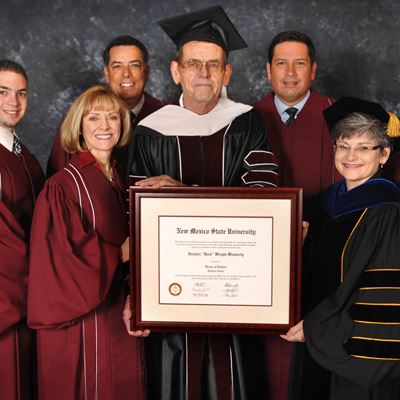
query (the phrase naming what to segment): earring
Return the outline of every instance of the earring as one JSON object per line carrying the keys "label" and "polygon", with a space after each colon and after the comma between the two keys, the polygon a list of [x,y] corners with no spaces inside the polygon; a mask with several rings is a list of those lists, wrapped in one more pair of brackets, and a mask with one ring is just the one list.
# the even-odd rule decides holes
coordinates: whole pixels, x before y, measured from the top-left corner
{"label": "earring", "polygon": [[380,168],[383,169],[384,165],[383,163],[380,163]]}

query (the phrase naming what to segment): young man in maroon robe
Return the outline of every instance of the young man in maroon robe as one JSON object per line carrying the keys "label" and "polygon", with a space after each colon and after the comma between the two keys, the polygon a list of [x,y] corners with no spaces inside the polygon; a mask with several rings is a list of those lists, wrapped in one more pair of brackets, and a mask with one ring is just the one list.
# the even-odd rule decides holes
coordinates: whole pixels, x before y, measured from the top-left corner
{"label": "young man in maroon robe", "polygon": [[[271,83],[272,91],[253,106],[261,113],[268,135],[269,141],[273,151],[277,156],[281,181],[280,186],[303,188],[304,210],[305,221],[312,205],[311,199],[339,179],[333,160],[333,149],[331,139],[322,112],[333,103],[334,99],[328,97],[311,88],[317,69],[315,58],[316,51],[311,39],[305,34],[295,31],[280,32],[271,41],[268,52],[268,61],[266,65],[268,79]],[[270,372],[268,385],[271,400],[286,400],[287,396],[292,345],[272,336],[266,339],[266,361]]]}
{"label": "young man in maroon robe", "polygon": [[0,249],[0,398],[10,400],[26,400],[34,398],[33,355],[33,333],[26,327],[26,307],[28,272],[28,246],[31,222],[36,197],[44,181],[43,173],[36,159],[18,139],[15,129],[26,113],[28,104],[27,75],[23,68],[15,62],[7,60],[0,60]]}
{"label": "young man in maroon robe", "polygon": [[[104,69],[104,77],[110,88],[124,103],[127,108],[130,111],[132,130],[131,136],[134,129],[139,121],[163,106],[162,102],[148,94],[144,92],[145,85],[149,77],[150,69],[148,62],[149,55],[145,46],[138,40],[131,36],[118,36],[111,40],[108,44],[103,53]],[[50,176],[66,166],[71,158],[71,154],[67,153],[62,147],[60,143],[60,132],[57,132],[49,158],[47,166],[47,175]],[[128,145],[114,149],[114,156],[120,164],[119,168],[124,176],[127,168],[129,143]]]}
{"label": "young man in maroon robe", "polygon": [[[213,186],[274,186],[277,179],[275,159],[268,147],[266,134],[259,113],[248,105],[232,101],[227,97],[225,88],[230,80],[232,69],[227,59],[229,51],[240,49],[247,46],[221,7],[213,7],[158,22],[178,47],[177,56],[171,64],[171,73],[175,83],[181,86],[183,92],[178,105],[165,106],[140,122],[134,136],[134,152],[130,169],[131,174],[139,180],[136,185],[153,187],[190,185]],[[153,400],[201,400],[261,399],[265,397],[261,386],[266,377],[254,359],[263,352],[251,352],[249,347],[243,348],[239,335],[202,335],[170,333],[152,333],[148,339],[150,344],[148,355],[149,398]],[[129,310],[123,315],[128,322]]]}

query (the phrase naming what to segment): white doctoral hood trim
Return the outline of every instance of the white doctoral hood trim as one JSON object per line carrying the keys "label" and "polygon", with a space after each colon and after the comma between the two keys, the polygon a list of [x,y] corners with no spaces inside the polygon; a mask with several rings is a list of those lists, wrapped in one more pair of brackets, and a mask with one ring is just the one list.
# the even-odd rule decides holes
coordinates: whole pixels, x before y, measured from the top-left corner
{"label": "white doctoral hood trim", "polygon": [[166,136],[209,136],[219,131],[230,124],[237,117],[251,110],[252,106],[230,100],[226,95],[225,87],[221,92],[221,97],[217,105],[208,114],[200,115],[188,110],[183,107],[183,93],[180,98],[180,106],[174,105],[167,105],[140,121],[139,126],[143,126],[156,131]]}

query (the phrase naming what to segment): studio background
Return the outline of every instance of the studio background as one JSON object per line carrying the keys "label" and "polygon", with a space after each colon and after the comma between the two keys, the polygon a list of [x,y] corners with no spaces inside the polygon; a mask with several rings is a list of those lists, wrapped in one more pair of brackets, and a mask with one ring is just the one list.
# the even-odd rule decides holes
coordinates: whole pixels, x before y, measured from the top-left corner
{"label": "studio background", "polygon": [[400,54],[398,4],[390,0],[373,1],[339,0],[334,1],[262,0],[193,0],[189,2],[182,0],[88,0],[84,1],[60,0],[0,0],[0,57],[15,60],[26,68],[29,78],[30,105],[27,116],[18,128],[18,134],[45,166],[58,125],[74,98],[90,86],[103,82],[102,52],[108,41],[115,36],[125,34],[133,35],[143,42],[149,49],[151,74],[146,90],[156,97],[167,101],[177,99],[178,91],[170,78],[169,65],[176,48],[157,24],[158,20],[210,6],[221,4],[247,43],[249,48],[231,53],[230,60],[233,66],[233,75],[227,92],[232,99],[251,104],[271,90],[265,71],[268,44],[275,34],[284,30],[299,30],[308,34],[316,44],[318,69],[314,87],[331,96],[350,95],[380,102],[390,111],[400,114],[398,95],[400,76],[398,63]]}

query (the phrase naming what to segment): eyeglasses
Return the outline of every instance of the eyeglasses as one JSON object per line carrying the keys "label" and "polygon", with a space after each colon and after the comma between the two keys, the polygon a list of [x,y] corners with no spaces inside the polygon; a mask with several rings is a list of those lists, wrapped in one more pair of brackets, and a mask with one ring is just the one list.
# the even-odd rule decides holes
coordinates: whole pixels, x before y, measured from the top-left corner
{"label": "eyeglasses", "polygon": [[344,143],[340,143],[333,146],[335,152],[338,153],[344,153],[348,154],[351,149],[357,154],[365,154],[378,149],[383,147],[379,145],[372,146],[366,145],[360,145],[353,148]]}
{"label": "eyeglasses", "polygon": [[219,72],[223,69],[224,65],[224,64],[219,61],[208,61],[204,62],[200,60],[196,59],[190,59],[181,64],[180,66],[184,69],[188,70],[191,72],[200,72],[202,69],[204,64],[207,70],[207,71],[211,73],[215,72]]}

